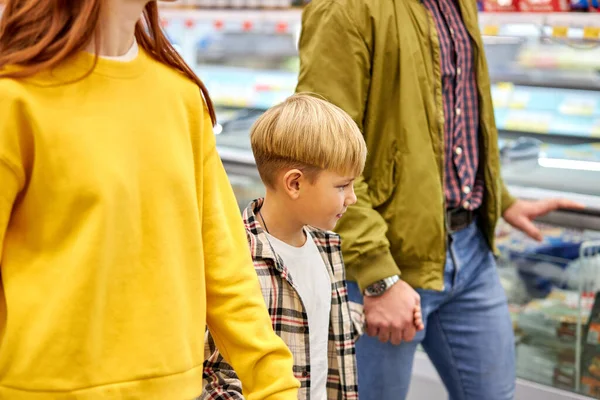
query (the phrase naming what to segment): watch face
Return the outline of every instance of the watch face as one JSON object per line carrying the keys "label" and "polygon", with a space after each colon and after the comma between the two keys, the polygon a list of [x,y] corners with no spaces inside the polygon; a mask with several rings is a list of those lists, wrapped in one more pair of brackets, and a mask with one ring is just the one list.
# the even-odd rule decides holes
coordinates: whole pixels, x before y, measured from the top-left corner
{"label": "watch face", "polygon": [[378,295],[382,294],[385,290],[387,285],[384,281],[379,281],[375,283],[368,287],[367,292],[368,294],[373,295]]}

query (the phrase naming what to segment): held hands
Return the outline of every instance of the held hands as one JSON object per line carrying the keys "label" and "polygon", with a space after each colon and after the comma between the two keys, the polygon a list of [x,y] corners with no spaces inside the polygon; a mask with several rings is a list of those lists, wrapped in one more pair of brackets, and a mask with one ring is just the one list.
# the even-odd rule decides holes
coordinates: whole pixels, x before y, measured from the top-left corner
{"label": "held hands", "polygon": [[503,217],[505,221],[515,228],[523,232],[532,238],[538,241],[542,241],[543,237],[541,231],[531,222],[536,218],[542,216],[559,209],[582,209],[586,207],[579,203],[573,201],[562,199],[549,199],[545,200],[533,201],[518,200],[504,212]]}
{"label": "held hands", "polygon": [[373,337],[378,336],[380,341],[384,343],[390,341],[393,345],[398,345],[403,341],[411,341],[415,336],[417,331],[424,329],[421,312],[420,303],[420,297],[416,291],[405,282],[401,280],[380,296],[372,297],[364,296],[364,310],[366,321],[366,330],[368,335]]}

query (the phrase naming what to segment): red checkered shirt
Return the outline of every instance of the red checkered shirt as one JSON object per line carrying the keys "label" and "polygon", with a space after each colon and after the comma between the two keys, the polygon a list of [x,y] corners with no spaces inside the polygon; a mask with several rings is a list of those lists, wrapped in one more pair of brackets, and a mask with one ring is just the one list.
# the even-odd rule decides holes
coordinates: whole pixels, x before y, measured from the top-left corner
{"label": "red checkered shirt", "polygon": [[[301,300],[294,286],[293,279],[281,258],[275,252],[255,215],[262,205],[263,200],[257,200],[249,205],[244,214],[244,222],[254,264],[260,283],[264,299],[270,314],[274,330],[285,342],[293,354],[295,376],[301,383],[298,399],[308,399],[310,394],[310,375],[309,336],[307,315]],[[334,233],[308,228],[328,269],[331,281],[331,301],[328,356],[327,399],[332,400],[351,400],[358,399],[358,392],[355,353],[355,342],[363,331],[362,306],[348,301],[344,267],[339,236]],[[209,333],[207,333],[205,353],[203,392],[199,400],[243,400],[242,386],[231,366],[223,359]]]}
{"label": "red checkered shirt", "polygon": [[473,52],[471,40],[462,20],[461,13],[455,0],[423,0],[424,5],[433,17],[438,34],[440,45],[443,102],[445,122],[444,128],[445,146],[445,195],[447,208],[464,208],[475,211],[481,204],[484,192],[484,181],[479,169],[479,106]]}

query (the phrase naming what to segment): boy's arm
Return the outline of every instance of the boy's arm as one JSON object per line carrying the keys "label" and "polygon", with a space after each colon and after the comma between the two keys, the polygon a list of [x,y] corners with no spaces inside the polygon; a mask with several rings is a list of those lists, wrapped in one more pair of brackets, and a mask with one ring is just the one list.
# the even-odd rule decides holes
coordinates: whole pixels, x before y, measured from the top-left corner
{"label": "boy's arm", "polygon": [[223,358],[219,352],[209,331],[207,331],[205,345],[205,358],[203,376],[203,394],[196,400],[245,400],[242,391],[242,384],[234,370]]}
{"label": "boy's arm", "polygon": [[202,201],[202,231],[207,299],[207,323],[216,344],[224,358],[233,366],[243,384],[245,396],[249,400],[296,400],[299,383],[294,377],[292,354],[282,340],[273,331],[270,318],[262,296],[258,278],[254,269],[240,212],[226,173],[217,152],[211,121],[205,109],[199,138],[202,142],[201,174],[197,177],[199,197]]}
{"label": "boy's arm", "polygon": [[[348,113],[362,131],[365,109],[371,78],[371,60],[369,40],[363,33],[370,31],[362,17],[353,18],[351,14],[355,9],[340,1],[314,1],[307,5],[303,14],[301,38],[299,44],[300,66],[299,81],[295,91],[313,93],[322,96]],[[362,175],[356,180],[354,187],[358,202],[350,207],[336,229],[343,237],[343,249],[347,271],[358,283],[362,291],[367,286],[377,281],[401,273],[391,254],[389,241],[386,236],[388,228],[384,219],[374,208],[369,194],[370,188]]]}

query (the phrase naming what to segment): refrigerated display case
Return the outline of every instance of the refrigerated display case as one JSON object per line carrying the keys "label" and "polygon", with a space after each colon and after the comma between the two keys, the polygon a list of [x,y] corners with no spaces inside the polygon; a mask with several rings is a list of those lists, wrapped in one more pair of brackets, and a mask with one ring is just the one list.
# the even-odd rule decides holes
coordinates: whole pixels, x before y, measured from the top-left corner
{"label": "refrigerated display case", "polygon": [[[516,399],[582,399],[578,393],[600,399],[600,303],[595,295],[600,289],[600,156],[600,14],[576,13],[543,14],[481,13],[480,18],[493,85],[492,89],[501,151],[502,173],[511,193],[525,199],[564,197],[582,202],[587,208],[579,211],[561,210],[537,221],[546,236],[542,243],[536,243],[503,223],[498,227],[499,273],[509,301],[516,335],[517,372],[519,377]],[[265,109],[279,102],[294,92],[298,68],[297,45],[300,29],[301,10],[184,10],[170,9],[163,12],[163,25],[169,36],[206,84],[217,106],[218,124],[215,128],[218,148],[237,196],[240,208],[265,193],[251,154],[248,133],[252,124]],[[410,399],[441,398],[445,390],[425,355],[418,353]]]}

